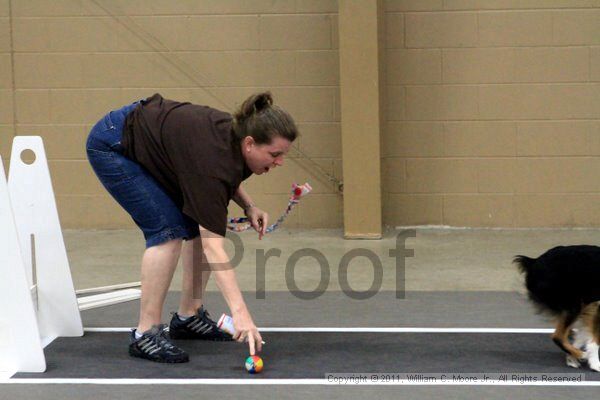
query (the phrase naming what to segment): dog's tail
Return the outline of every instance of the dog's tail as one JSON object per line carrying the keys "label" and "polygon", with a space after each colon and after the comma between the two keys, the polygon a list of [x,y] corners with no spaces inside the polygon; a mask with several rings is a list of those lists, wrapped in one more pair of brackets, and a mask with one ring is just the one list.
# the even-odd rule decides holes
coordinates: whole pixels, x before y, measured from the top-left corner
{"label": "dog's tail", "polygon": [[522,273],[528,273],[533,265],[535,264],[537,259],[521,255],[517,255],[513,260],[514,263],[517,264]]}

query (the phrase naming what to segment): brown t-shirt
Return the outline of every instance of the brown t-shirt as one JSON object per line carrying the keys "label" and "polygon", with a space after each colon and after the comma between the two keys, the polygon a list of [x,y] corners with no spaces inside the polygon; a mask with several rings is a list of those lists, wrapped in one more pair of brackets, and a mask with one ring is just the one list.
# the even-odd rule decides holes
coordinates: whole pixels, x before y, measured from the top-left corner
{"label": "brown t-shirt", "polygon": [[227,211],[228,204],[234,195],[241,182],[251,175],[242,155],[239,142],[235,137],[232,128],[232,115],[209,107],[173,101],[164,98],[157,93],[139,103],[126,119],[122,141],[125,156],[141,164],[164,188],[180,209],[200,225],[213,232],[224,236],[226,231]]}

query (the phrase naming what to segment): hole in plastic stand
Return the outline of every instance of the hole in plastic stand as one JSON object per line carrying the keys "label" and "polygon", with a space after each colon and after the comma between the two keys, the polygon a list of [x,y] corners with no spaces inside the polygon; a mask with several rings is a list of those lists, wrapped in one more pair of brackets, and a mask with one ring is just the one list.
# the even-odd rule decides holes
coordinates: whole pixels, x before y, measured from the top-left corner
{"label": "hole in plastic stand", "polygon": [[30,165],[34,163],[36,159],[36,157],[35,152],[29,149],[28,149],[21,151],[20,157],[24,164]]}

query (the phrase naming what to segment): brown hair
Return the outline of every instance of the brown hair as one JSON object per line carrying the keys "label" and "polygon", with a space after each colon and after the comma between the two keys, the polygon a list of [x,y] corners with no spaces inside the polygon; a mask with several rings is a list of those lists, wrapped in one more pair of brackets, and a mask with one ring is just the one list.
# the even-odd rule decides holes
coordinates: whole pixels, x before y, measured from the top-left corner
{"label": "brown hair", "polygon": [[298,137],[298,131],[293,119],[285,110],[273,104],[273,98],[271,92],[263,92],[254,94],[247,98],[233,116],[234,120],[233,128],[237,138],[241,140],[247,136],[251,136],[257,144],[270,144],[274,136],[280,136],[292,142]]}

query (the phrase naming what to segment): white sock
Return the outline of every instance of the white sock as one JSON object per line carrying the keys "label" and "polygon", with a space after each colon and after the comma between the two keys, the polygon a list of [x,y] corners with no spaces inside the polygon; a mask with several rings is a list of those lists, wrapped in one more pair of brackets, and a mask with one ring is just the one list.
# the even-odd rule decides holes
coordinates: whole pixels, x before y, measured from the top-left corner
{"label": "white sock", "polygon": [[141,338],[143,335],[143,333],[138,332],[137,328],[134,332],[135,338],[136,340]]}
{"label": "white sock", "polygon": [[192,317],[193,316],[185,316],[179,315],[177,312],[177,316],[180,321],[185,321]]}

